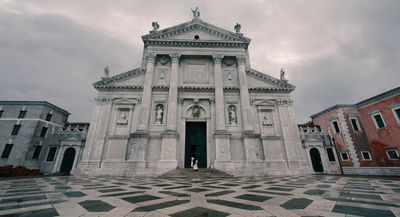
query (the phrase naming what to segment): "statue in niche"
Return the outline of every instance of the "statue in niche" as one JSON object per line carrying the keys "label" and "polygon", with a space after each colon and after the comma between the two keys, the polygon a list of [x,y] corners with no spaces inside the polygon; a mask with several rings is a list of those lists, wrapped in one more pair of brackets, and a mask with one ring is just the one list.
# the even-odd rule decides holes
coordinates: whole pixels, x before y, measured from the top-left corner
{"label": "statue in niche", "polygon": [[200,12],[198,7],[196,6],[194,10],[192,8],[191,10],[193,14],[194,19],[199,19],[200,16]]}
{"label": "statue in niche", "polygon": [[272,116],[271,112],[268,112],[264,113],[262,124],[265,127],[272,127],[273,123]]}
{"label": "statue in niche", "polygon": [[161,70],[160,73],[160,80],[164,80],[165,75],[163,70]]}
{"label": "statue in niche", "polygon": [[236,23],[236,25],[234,27],[236,33],[240,33],[241,27],[242,26],[238,23]]}
{"label": "statue in niche", "polygon": [[228,108],[229,122],[230,125],[235,125],[237,124],[237,120],[236,107],[234,105],[230,105]]}
{"label": "statue in niche", "polygon": [[159,22],[152,22],[152,24],[153,30],[151,31],[158,31],[159,27],[160,27],[158,23]]}
{"label": "statue in niche", "polygon": [[156,122],[154,123],[158,124],[162,124],[163,120],[164,109],[163,105],[159,104],[156,107],[155,111],[156,113]]}
{"label": "statue in niche", "polygon": [[200,107],[197,105],[196,105],[192,107],[192,116],[195,118],[199,118],[201,113],[200,111]]}
{"label": "statue in niche", "polygon": [[228,80],[231,81],[232,79],[232,74],[229,70],[228,75]]}

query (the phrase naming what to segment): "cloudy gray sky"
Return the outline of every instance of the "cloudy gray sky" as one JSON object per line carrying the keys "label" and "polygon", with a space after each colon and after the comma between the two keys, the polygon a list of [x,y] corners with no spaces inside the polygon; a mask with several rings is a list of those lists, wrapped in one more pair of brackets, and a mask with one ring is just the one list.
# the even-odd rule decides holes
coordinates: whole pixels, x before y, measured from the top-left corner
{"label": "cloudy gray sky", "polygon": [[236,0],[214,1],[174,0],[165,1],[145,0],[141,1],[71,0],[38,0],[24,1],[0,0],[0,100],[46,100],[71,112],[70,121],[90,121],[95,91],[91,85],[102,76],[104,66],[109,65],[112,75],[130,70],[139,66],[143,47],[140,36],[147,34],[150,29],[152,21],[158,21],[162,29],[188,21],[192,18],[191,7],[199,6],[202,20],[232,31],[236,22],[240,23],[245,36],[251,38],[250,53],[252,68],[278,78],[280,68],[285,66],[290,82],[297,86],[293,95],[298,122],[306,122],[310,115],[337,103],[354,103],[387,90],[400,86],[400,1],[352,0],[331,1],[325,0],[312,1],[308,0],[289,1],[273,0]]}

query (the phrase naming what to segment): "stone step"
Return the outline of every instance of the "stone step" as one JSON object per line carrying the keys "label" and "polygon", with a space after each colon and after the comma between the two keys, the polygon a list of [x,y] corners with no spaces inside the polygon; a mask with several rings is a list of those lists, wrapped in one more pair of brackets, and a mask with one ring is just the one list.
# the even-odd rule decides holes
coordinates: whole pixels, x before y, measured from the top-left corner
{"label": "stone step", "polygon": [[193,171],[193,169],[189,168],[180,168],[169,172],[162,175],[160,176],[163,178],[225,178],[223,177],[229,178],[234,176],[231,175],[215,169],[203,168],[199,168],[199,170],[197,171]]}

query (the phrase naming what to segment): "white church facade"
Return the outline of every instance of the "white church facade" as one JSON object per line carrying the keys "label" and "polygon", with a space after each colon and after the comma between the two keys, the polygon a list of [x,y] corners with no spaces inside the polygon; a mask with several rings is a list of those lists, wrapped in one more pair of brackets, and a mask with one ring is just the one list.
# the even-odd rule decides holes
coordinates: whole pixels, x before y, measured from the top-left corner
{"label": "white church facade", "polygon": [[98,93],[82,159],[74,173],[92,175],[123,175],[128,176],[159,175],[175,169],[190,167],[190,158],[197,158],[199,168],[214,168],[237,176],[307,174],[311,173],[305,150],[302,146],[292,104],[291,93],[295,88],[285,80],[283,75],[277,79],[251,68],[248,52],[250,40],[241,33],[239,23],[235,27],[235,33],[202,21],[197,9],[192,20],[160,31],[158,23],[154,22],[152,31],[143,37],[144,49],[141,67],[111,77],[107,75],[93,85]]}

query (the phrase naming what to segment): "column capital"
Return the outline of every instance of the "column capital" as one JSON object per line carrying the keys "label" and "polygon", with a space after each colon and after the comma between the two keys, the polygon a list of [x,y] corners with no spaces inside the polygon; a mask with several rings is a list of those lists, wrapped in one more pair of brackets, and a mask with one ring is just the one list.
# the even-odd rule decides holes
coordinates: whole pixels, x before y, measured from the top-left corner
{"label": "column capital", "polygon": [[146,52],[145,55],[145,57],[148,63],[154,63],[156,58],[156,54],[152,52]]}
{"label": "column capital", "polygon": [[222,60],[222,58],[225,56],[222,54],[212,54],[212,57],[214,61],[214,63],[220,64]]}
{"label": "column capital", "polygon": [[173,53],[169,54],[169,55],[171,59],[171,62],[174,63],[178,63],[179,59],[181,55],[180,53]]}
{"label": "column capital", "polygon": [[247,59],[248,58],[244,55],[238,55],[239,56],[236,56],[237,62],[240,66],[240,64],[245,64]]}

